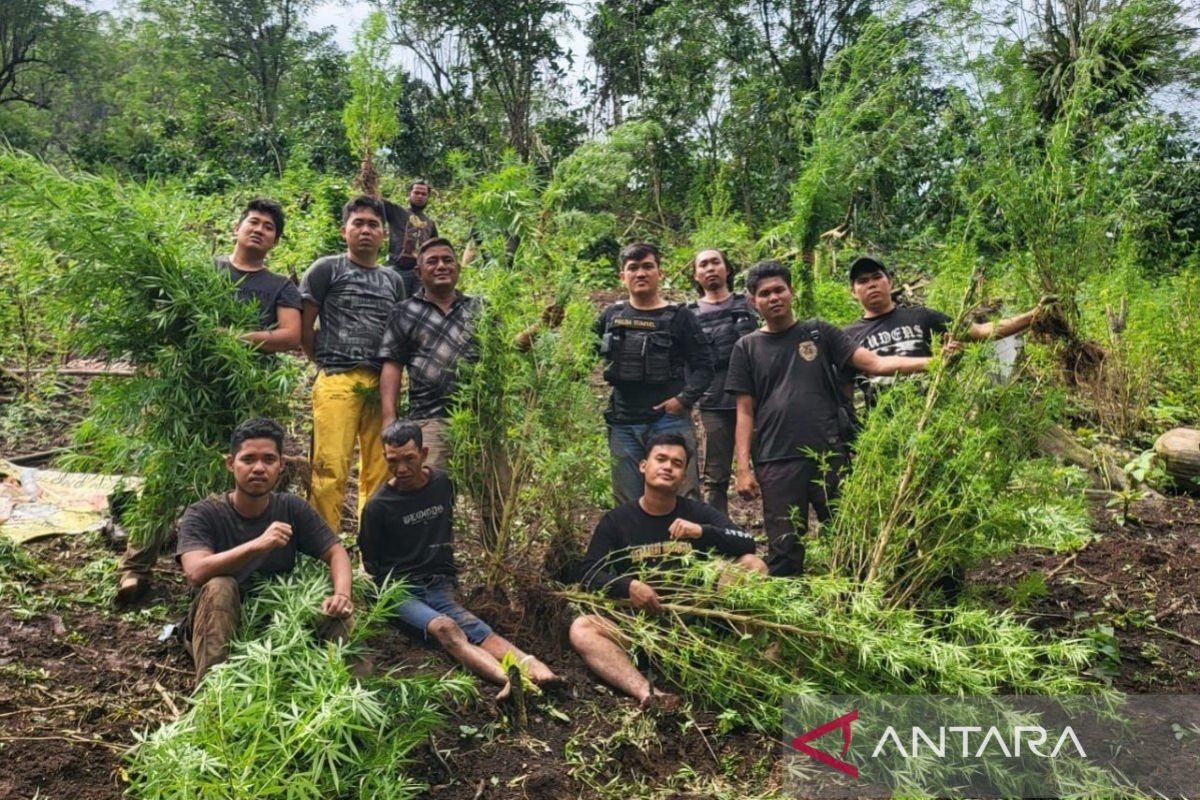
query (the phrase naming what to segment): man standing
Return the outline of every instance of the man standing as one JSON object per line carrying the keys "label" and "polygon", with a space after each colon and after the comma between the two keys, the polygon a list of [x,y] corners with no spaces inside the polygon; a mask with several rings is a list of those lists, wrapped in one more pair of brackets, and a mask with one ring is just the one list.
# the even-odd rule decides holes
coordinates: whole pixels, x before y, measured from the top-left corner
{"label": "man standing", "polygon": [[388,266],[398,271],[404,280],[407,296],[414,296],[420,284],[414,270],[417,264],[417,255],[425,242],[438,236],[436,223],[426,215],[424,210],[430,195],[430,186],[425,180],[417,180],[408,185],[408,209],[390,201],[383,200],[389,232]]}
{"label": "man standing", "polygon": [[390,477],[364,506],[358,540],[366,569],[377,585],[387,580],[402,580],[410,586],[412,596],[395,608],[395,622],[402,628],[438,642],[456,661],[486,680],[501,687],[500,700],[510,692],[508,677],[499,662],[511,652],[536,685],[558,684],[560,680],[543,662],[522,652],[459,603],[454,594],[458,584],[453,549],[454,486],[446,472],[427,466],[428,449],[424,445],[420,426],[403,420],[389,424],[382,436]]}
{"label": "man standing", "polygon": [[[605,418],[608,424],[613,492],[618,505],[636,499],[642,493],[643,483],[639,465],[647,456],[649,439],[660,433],[678,433],[694,452],[694,436],[688,412],[714,381],[711,346],[692,311],[679,304],[668,303],[658,294],[662,276],[659,250],[650,243],[634,243],[622,249],[619,258],[621,279],[628,292],[628,300],[608,306],[593,325],[604,361],[604,378],[613,388]],[[693,460],[679,491],[688,496],[698,497],[698,471]]]}
{"label": "man standing", "polygon": [[758,320],[746,296],[732,292],[734,270],[721,250],[710,249],[697,252],[693,261],[693,281],[703,296],[687,306],[696,313],[701,328],[711,340],[714,362],[714,378],[698,402],[704,435],[703,479],[706,503],[723,513],[728,514],[728,494],[734,450],[734,435],[736,419],[736,399],[724,391],[730,355],[737,340],[758,328]]}
{"label": "man standing", "polygon": [[[678,496],[692,454],[684,437],[676,433],[657,434],[649,440],[647,458],[638,465],[645,486],[640,496],[606,513],[596,527],[582,563],[582,586],[606,592],[611,598],[628,599],[634,607],[649,612],[662,611],[662,599],[652,586],[632,576],[636,564],[668,564],[679,556],[696,551],[725,556],[740,568],[765,574],[768,566],[755,555],[754,537],[734,525],[724,514],[693,499]],[[578,617],[570,627],[569,640],[591,670],[607,682],[645,706],[655,701],[649,684],[630,659],[624,641],[612,623],[596,614]],[[665,706],[675,702],[675,697],[654,693]]]}
{"label": "man standing", "polygon": [[[857,344],[880,355],[894,355],[928,357],[933,354],[932,341],[934,335],[947,333],[953,320],[944,313],[921,306],[905,307],[897,305],[893,300],[891,274],[882,261],[870,256],[860,256],[851,263],[849,269],[850,291],[862,308],[864,317],[844,328],[845,333]],[[1033,310],[996,322],[973,323],[966,331],[967,337],[975,341],[1004,338],[1022,332],[1032,324],[1046,300]],[[857,381],[862,389],[868,407],[873,406],[879,389],[894,382],[894,376],[859,376]]]}
{"label": "man standing", "polygon": [[396,419],[396,404],[403,369],[408,369],[408,416],[421,428],[430,466],[440,470],[446,469],[448,454],[445,441],[445,429],[449,402],[453,394],[458,363],[476,359],[474,327],[482,306],[480,300],[456,290],[461,270],[455,251],[448,240],[437,238],[424,242],[418,254],[420,287],[414,295],[395,307],[387,321],[378,351],[382,364],[380,385],[381,415],[386,428]]}
{"label": "man standing", "polygon": [[216,268],[230,277],[237,289],[239,301],[257,303],[260,311],[260,329],[242,335],[244,340],[266,353],[284,352],[296,349],[300,344],[302,298],[297,288],[287,277],[270,271],[266,266],[265,257],[283,236],[284,214],[278,203],[265,198],[255,198],[248,203],[235,229],[235,247],[232,254],[215,258]]}
{"label": "man standing", "polygon": [[[262,197],[252,199],[243,210],[234,228],[234,251],[229,255],[214,259],[215,268],[232,280],[239,303],[256,303],[259,311],[259,329],[242,334],[240,338],[261,352],[274,353],[294,350],[300,343],[302,298],[295,285],[286,277],[270,271],[266,266],[266,257],[283,236],[285,219],[282,207],[275,201]],[[150,586],[153,567],[159,555],[160,542],[152,541],[140,546],[128,545],[119,565],[121,573],[118,580],[117,603],[127,604],[137,599]]]}
{"label": "man standing", "polygon": [[[312,503],[333,530],[340,531],[340,518],[356,439],[359,447],[358,511],[387,475],[380,441],[381,426],[377,397],[380,367],[379,346],[390,310],[405,297],[403,281],[397,272],[379,266],[376,259],[386,229],[382,204],[375,198],[359,195],[343,207],[341,232],[349,252],[319,259],[305,272],[301,285],[304,306],[302,318],[302,348],[320,369],[313,387]],[[314,323],[320,318],[320,331],[314,331]]]}
{"label": "man standing", "polygon": [[823,521],[829,518],[828,503],[836,493],[839,469],[846,463],[845,443],[839,431],[839,397],[833,374],[847,365],[871,375],[910,373],[925,369],[931,359],[881,356],[856,345],[839,328],[817,319],[797,321],[794,314],[790,270],[776,261],[763,261],[750,268],[746,285],[756,309],[765,322],[764,328],[737,341],[732,352],[726,388],[737,396],[736,455],[738,468],[737,491],[747,500],[762,494],[764,526],[769,542],[768,565],[773,576],[797,575],[803,571],[804,549],[800,539],[806,529],[810,504]]}
{"label": "man standing", "polygon": [[211,667],[226,659],[229,642],[239,625],[241,601],[253,578],[291,572],[300,552],[321,560],[329,566],[332,590],[320,607],[325,618],[317,633],[325,639],[344,637],[353,609],[351,560],[337,537],[311,507],[296,495],[274,493],[282,465],[283,428],[271,420],[255,419],[243,422],[232,433],[226,467],[234,477],[235,489],[222,496],[193,503],[180,520],[177,557],[189,584],[195,592],[184,630],[184,640],[195,663],[197,683]]}

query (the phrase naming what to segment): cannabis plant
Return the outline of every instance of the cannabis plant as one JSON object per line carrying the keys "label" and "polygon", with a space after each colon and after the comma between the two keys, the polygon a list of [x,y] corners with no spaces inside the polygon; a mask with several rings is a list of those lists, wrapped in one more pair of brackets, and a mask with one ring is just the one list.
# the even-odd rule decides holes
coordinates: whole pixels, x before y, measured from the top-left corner
{"label": "cannabis plant", "polygon": [[237,334],[258,327],[258,309],[237,301],[228,279],[213,269],[205,241],[189,227],[191,203],[170,189],[154,185],[123,184],[109,178],[64,174],[29,157],[0,151],[0,202],[16,216],[39,220],[37,225],[8,226],[11,234],[70,263],[60,287],[77,314],[73,344],[82,355],[129,363],[135,376],[94,382],[94,408],[75,436],[81,450],[74,466],[140,475],[145,482],[126,522],[133,540],[140,543],[163,538],[181,509],[190,501],[226,486],[222,460],[231,430],[243,419],[255,416],[285,418],[298,371],[285,360],[265,358],[244,345]]}
{"label": "cannabis plant", "polygon": [[385,676],[364,681],[352,676],[350,666],[362,643],[408,593],[401,584],[386,586],[373,605],[357,598],[359,608],[350,642],[317,644],[313,633],[321,601],[328,592],[328,575],[323,566],[307,560],[294,573],[267,582],[249,601],[229,659],[207,673],[188,709],[179,719],[139,738],[130,758],[131,795],[148,800],[233,800],[249,797],[325,798],[329,797],[412,798],[422,795],[426,787],[407,773],[413,749],[426,743],[430,732],[444,721],[445,706],[471,697],[474,685],[470,678],[429,675],[400,678]]}

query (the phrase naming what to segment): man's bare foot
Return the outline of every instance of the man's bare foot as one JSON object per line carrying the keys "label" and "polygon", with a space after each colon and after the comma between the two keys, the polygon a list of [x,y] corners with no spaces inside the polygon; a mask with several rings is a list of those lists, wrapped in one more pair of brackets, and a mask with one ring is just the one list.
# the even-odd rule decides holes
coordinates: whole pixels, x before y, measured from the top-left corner
{"label": "man's bare foot", "polygon": [[498,701],[502,701],[508,698],[511,694],[512,690],[512,686],[510,681],[506,681],[504,685],[497,694],[495,699]]}

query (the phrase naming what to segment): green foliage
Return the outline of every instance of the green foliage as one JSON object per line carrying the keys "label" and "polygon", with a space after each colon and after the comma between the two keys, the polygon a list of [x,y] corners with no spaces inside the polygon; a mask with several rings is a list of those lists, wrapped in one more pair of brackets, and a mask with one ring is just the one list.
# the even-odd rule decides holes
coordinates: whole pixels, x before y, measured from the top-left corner
{"label": "green foliage", "polygon": [[[18,365],[23,386],[23,402],[32,403],[39,382],[33,370],[44,362],[65,354],[72,313],[71,305],[55,289],[66,273],[68,265],[45,246],[8,236],[0,244],[0,291],[7,299],[0,307],[0,360]],[[0,211],[0,230],[17,226],[13,208]]]}
{"label": "green foliage", "polygon": [[814,249],[822,232],[851,222],[864,191],[884,172],[903,149],[918,144],[923,123],[908,97],[921,75],[910,58],[909,43],[903,30],[877,20],[867,24],[856,42],[838,54],[828,68],[806,123],[809,141],[798,158],[805,166],[791,188],[792,219],[780,230],[769,233],[762,243],[765,250],[786,243],[808,250]]}
{"label": "green foliage", "polygon": [[318,644],[313,638],[321,601],[329,591],[326,568],[307,559],[294,572],[263,585],[243,610],[243,623],[227,661],[210,670],[181,718],[141,737],[130,758],[131,792],[133,797],[168,799],[269,797],[320,798],[339,796],[406,798],[422,796],[426,787],[406,773],[414,749],[427,743],[429,733],[444,722],[446,705],[468,699],[474,693],[471,679],[418,676],[402,678],[387,676],[364,681],[353,677],[349,663],[362,641],[382,624],[395,605],[408,595],[398,583],[384,588],[375,603],[358,612],[351,642]]}
{"label": "green foliage", "polygon": [[[512,271],[492,265],[472,273],[469,289],[488,298],[483,314],[476,327],[478,361],[459,367],[459,386],[450,420],[451,461],[457,485],[495,520],[495,541],[489,545],[488,584],[498,584],[508,559],[548,536],[562,547],[571,542],[579,515],[603,494],[604,453],[601,429],[596,424],[597,402],[582,377],[589,373],[594,361],[591,327],[594,314],[591,304],[566,280],[548,288],[556,293],[539,297],[529,294],[526,276],[532,270],[520,260]],[[518,334],[537,318],[541,304],[552,303],[563,310],[563,323],[552,331],[542,326],[529,352],[522,352],[513,344]]]}
{"label": "green foliage", "polygon": [[649,618],[625,604],[585,593],[569,593],[572,600],[615,621],[635,649],[644,652],[673,685],[706,708],[737,711],[741,722],[764,732],[777,732],[783,706],[798,695],[918,694],[987,695],[1002,693],[1063,694],[1080,693],[1088,686],[1080,676],[1092,653],[1078,640],[1046,641],[1005,612],[962,606],[931,613],[895,607],[875,587],[835,576],[815,576],[799,580],[766,579],[749,573],[729,581],[728,566],[718,561],[696,559],[677,569],[643,576],[651,585],[671,586],[664,618]]}
{"label": "green foliage", "polygon": [[355,36],[355,49],[350,58],[350,85],[351,95],[343,110],[342,119],[352,152],[362,161],[370,161],[379,147],[393,140],[400,132],[396,108],[403,86],[402,82],[390,74],[386,66],[390,49],[386,40],[387,24],[385,15],[378,10],[369,15]]}
{"label": "green foliage", "polygon": [[1028,455],[1043,426],[1048,424],[1048,407],[1036,398],[1036,387],[1026,382],[993,384],[987,350],[975,346],[953,367],[938,363],[928,385],[909,380],[887,390],[871,413],[857,442],[854,468],[843,483],[834,521],[829,568],[835,574],[879,580],[888,604],[926,603],[944,576],[973,564],[983,556],[1022,541],[1027,526],[1013,523],[1012,509],[997,508],[997,500],[1012,484],[1015,466]]}
{"label": "green foliage", "polygon": [[137,372],[133,378],[113,378],[93,383],[95,404],[90,418],[77,430],[77,441],[86,453],[74,461],[77,466],[140,475],[145,482],[127,524],[135,541],[147,541],[165,535],[181,508],[193,499],[225,487],[223,457],[231,430],[243,419],[254,416],[285,418],[297,371],[285,361],[263,358],[239,340],[237,333],[258,328],[258,309],[238,302],[227,279],[211,268],[210,256],[187,228],[190,206],[179,197],[154,186],[123,185],[108,179],[60,173],[30,158],[0,153],[0,199],[17,213],[36,214],[41,223],[36,228],[10,229],[10,234],[49,248],[72,264],[57,289],[79,311],[74,342],[82,354],[129,362]]}

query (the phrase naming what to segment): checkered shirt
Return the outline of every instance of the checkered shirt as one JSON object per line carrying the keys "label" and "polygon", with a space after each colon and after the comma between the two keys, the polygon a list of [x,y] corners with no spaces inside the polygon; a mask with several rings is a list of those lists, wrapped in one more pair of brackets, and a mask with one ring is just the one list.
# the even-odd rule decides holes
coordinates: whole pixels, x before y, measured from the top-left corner
{"label": "checkered shirt", "polygon": [[449,313],[445,313],[419,289],[415,295],[397,304],[392,310],[380,345],[379,358],[405,366],[409,375],[409,418],[422,419],[447,416],[447,404],[455,388],[456,366],[460,360],[473,361],[478,357],[474,336],[474,327],[482,307],[481,299],[458,293]]}

